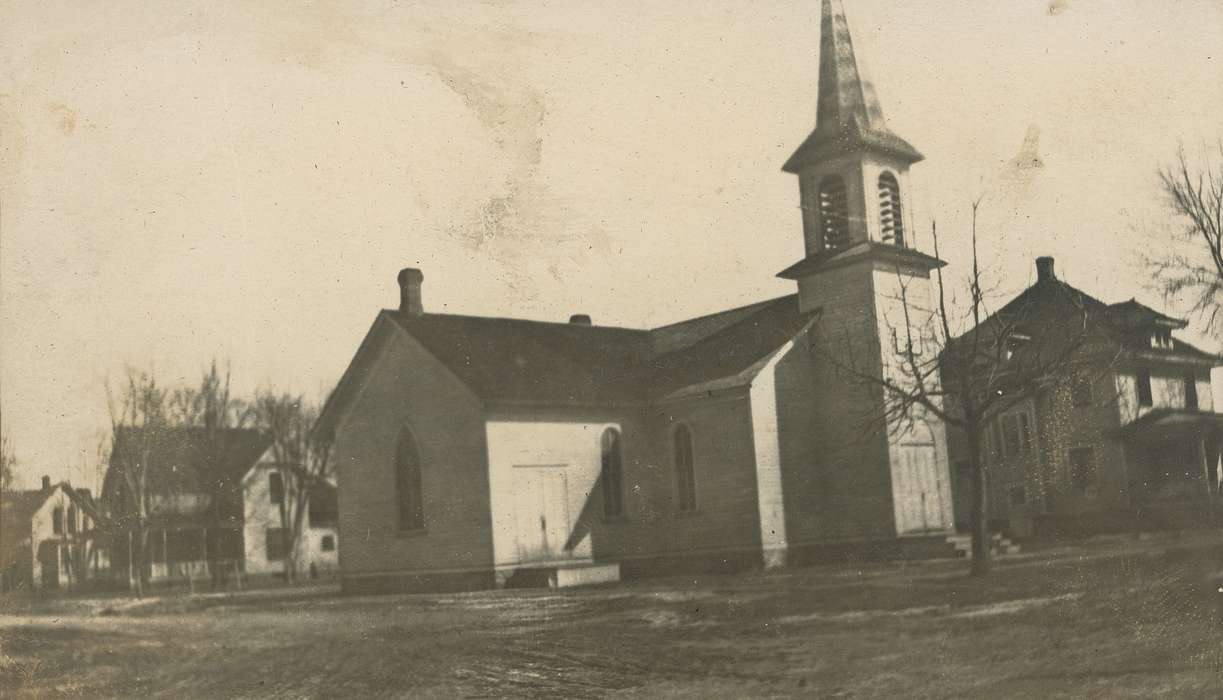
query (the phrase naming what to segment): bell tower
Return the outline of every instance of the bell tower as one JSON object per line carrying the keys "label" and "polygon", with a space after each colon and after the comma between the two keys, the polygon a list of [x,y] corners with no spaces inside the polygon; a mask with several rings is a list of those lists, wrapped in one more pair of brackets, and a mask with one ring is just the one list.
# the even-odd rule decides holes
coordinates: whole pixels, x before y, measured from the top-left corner
{"label": "bell tower", "polygon": [[887,413],[883,383],[860,380],[871,375],[896,383],[909,382],[903,358],[908,337],[915,338],[920,352],[936,352],[935,344],[922,342],[936,326],[931,271],[946,264],[914,247],[914,223],[908,202],[910,166],[924,159],[920,152],[888,128],[873,84],[856,54],[842,0],[822,0],[818,93],[815,127],[782,168],[798,177],[804,237],[804,257],[778,275],[798,282],[800,310],[819,313],[811,339],[816,399],[812,431],[821,455],[811,467],[822,486],[808,537],[858,539],[940,532],[953,527],[945,426],[932,414],[910,421]]}

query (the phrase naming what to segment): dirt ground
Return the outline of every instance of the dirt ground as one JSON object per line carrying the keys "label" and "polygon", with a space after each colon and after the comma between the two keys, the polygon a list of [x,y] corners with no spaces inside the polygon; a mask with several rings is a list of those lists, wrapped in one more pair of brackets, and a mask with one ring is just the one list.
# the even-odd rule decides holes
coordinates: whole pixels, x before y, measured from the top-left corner
{"label": "dirt ground", "polygon": [[502,591],[467,594],[343,597],[328,588],[145,600],[0,600],[0,695],[7,697],[174,697],[707,697],[1028,698],[1223,697],[1223,598],[1209,574],[1223,571],[1223,537],[1218,532],[1140,542],[1113,537],[999,561],[996,573],[983,580],[966,578],[964,562],[801,568],[730,575],[654,579],[601,588],[554,591]]}

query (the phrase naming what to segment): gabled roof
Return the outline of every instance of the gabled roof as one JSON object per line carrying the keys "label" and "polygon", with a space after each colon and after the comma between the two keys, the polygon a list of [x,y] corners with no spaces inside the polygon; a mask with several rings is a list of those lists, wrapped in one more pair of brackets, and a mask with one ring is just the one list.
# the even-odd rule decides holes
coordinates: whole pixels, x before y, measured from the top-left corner
{"label": "gabled roof", "polygon": [[805,163],[827,159],[846,153],[864,150],[881,151],[911,163],[921,160],[923,156],[911,145],[888,129],[873,83],[855,53],[842,0],[823,0],[822,7],[818,97],[816,128],[783,166],[786,172],[798,172]]}
{"label": "gabled roof", "polygon": [[125,465],[138,463],[146,446],[148,453],[147,490],[148,494],[179,494],[210,493],[213,487],[239,486],[245,473],[257,462],[270,443],[270,438],[255,429],[222,429],[217,431],[215,447],[210,443],[209,433],[205,428],[187,427],[168,427],[160,429],[149,429],[121,426],[116,433],[109,467],[104,479],[103,492],[109,494],[120,485]]}
{"label": "gabled roof", "polygon": [[1184,324],[1179,320],[1165,315],[1134,300],[1109,305],[1056,277],[1038,280],[982,322],[977,329],[971,330],[960,337],[968,337],[977,330],[988,328],[999,322],[1013,323],[1016,330],[1027,334],[1038,335],[1049,327],[1049,321],[1057,314],[1073,309],[1084,314],[1088,323],[1105,333],[1127,350],[1154,359],[1175,359],[1220,364],[1220,356],[1203,351],[1175,337],[1171,348],[1155,350],[1141,343],[1142,338],[1136,339],[1132,331],[1156,325],[1171,328],[1181,328]]}
{"label": "gabled roof", "polygon": [[1134,298],[1128,301],[1109,305],[1109,314],[1117,325],[1133,327],[1144,327],[1159,326],[1178,329],[1183,328],[1188,325],[1186,320],[1168,316],[1136,301]]}
{"label": "gabled roof", "polygon": [[408,314],[384,310],[396,324],[412,336],[480,398],[488,400],[533,400],[564,404],[600,404],[641,401],[642,378],[650,351],[650,337],[646,331],[572,324],[440,314]]}
{"label": "gabled roof", "polygon": [[[481,401],[556,406],[638,405],[652,401],[748,384],[765,361],[799,332],[812,315],[799,313],[797,295],[789,295],[649,330],[440,314],[408,314],[387,309],[380,312],[371,336],[386,322],[412,337]],[[351,385],[369,375],[359,366],[362,356],[371,357],[369,335],[319,418],[319,427],[331,426],[354,392]]]}

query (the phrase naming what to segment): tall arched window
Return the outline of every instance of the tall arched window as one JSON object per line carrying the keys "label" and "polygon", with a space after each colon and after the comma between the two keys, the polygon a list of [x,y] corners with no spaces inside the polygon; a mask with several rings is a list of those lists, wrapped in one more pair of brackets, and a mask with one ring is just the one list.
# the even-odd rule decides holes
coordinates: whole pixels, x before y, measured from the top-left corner
{"label": "tall arched window", "polygon": [[602,435],[601,445],[602,465],[601,478],[602,484],[604,517],[609,518],[620,517],[623,513],[623,480],[621,438],[619,432],[613,428],[608,428]]}
{"label": "tall arched window", "polygon": [[677,503],[678,511],[687,512],[695,511],[697,506],[693,457],[693,444],[690,429],[685,425],[681,424],[675,429],[673,437],[674,443],[674,461],[676,473]]}
{"label": "tall arched window", "polygon": [[898,182],[894,175],[888,172],[883,172],[879,177],[878,188],[880,213],[881,237],[883,242],[893,244],[899,247],[904,247],[904,234],[900,190]]}
{"label": "tall arched window", "polygon": [[400,530],[410,530],[424,528],[423,502],[421,490],[421,463],[418,449],[415,439],[409,429],[404,428],[399,436],[395,457],[395,481],[398,525]]}
{"label": "tall arched window", "polygon": [[820,227],[825,251],[841,250],[848,245],[849,237],[848,198],[844,182],[839,176],[829,175],[821,180],[819,186],[819,203]]}

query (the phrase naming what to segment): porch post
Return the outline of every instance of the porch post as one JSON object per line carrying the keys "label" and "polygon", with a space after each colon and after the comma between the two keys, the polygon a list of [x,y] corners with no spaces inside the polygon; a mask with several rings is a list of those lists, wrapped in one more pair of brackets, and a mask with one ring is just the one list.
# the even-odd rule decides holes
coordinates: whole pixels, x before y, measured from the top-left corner
{"label": "porch post", "polygon": [[1211,465],[1207,456],[1206,445],[1206,436],[1202,435],[1197,443],[1198,454],[1201,466],[1208,511],[1212,516],[1214,508],[1214,499],[1211,487],[1210,472]]}

